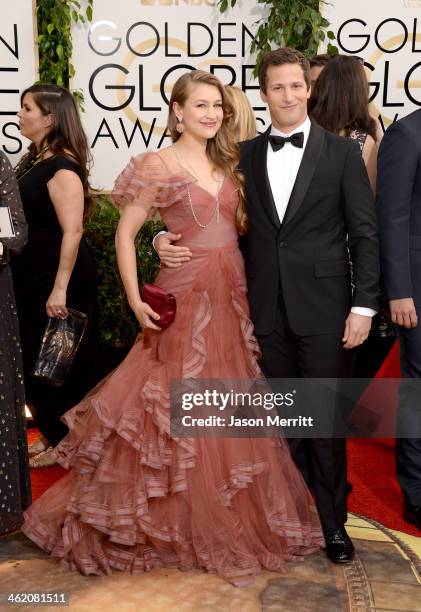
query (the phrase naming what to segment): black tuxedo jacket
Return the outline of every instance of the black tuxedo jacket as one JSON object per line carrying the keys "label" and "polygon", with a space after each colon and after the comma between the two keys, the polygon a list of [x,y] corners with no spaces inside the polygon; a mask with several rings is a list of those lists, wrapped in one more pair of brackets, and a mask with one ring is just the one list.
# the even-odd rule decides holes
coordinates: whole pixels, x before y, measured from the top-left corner
{"label": "black tuxedo jacket", "polygon": [[301,336],[342,332],[351,306],[377,308],[379,261],[376,216],[370,185],[358,145],[355,141],[329,133],[313,122],[297,177],[283,221],[279,221],[267,174],[267,149],[270,130],[252,140],[241,144],[241,167],[246,179],[246,204],[249,221],[248,233],[240,240],[245,261],[251,316],[257,335],[266,335],[274,330],[279,294],[283,295],[288,322],[293,332]]}
{"label": "black tuxedo jacket", "polygon": [[421,109],[413,113],[393,124],[388,128],[381,143],[378,161],[377,198],[377,211],[379,222],[382,272],[385,291],[389,299],[413,297],[417,308],[421,308]]}

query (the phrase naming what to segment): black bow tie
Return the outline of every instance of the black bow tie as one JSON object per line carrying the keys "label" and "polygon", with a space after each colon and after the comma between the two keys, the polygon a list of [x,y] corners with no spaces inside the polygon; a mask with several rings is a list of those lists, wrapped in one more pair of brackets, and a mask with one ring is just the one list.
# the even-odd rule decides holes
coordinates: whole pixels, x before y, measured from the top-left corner
{"label": "black bow tie", "polygon": [[285,143],[290,142],[294,146],[299,148],[303,148],[304,142],[304,132],[296,133],[289,137],[286,137],[274,135],[269,135],[269,141],[273,151],[276,152],[284,147]]}

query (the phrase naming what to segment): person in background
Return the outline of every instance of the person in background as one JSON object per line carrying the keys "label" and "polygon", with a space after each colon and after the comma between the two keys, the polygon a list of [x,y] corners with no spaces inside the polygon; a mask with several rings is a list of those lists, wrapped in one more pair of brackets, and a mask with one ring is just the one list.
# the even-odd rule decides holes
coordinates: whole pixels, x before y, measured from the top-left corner
{"label": "person in background", "polygon": [[362,61],[357,57],[342,55],[338,55],[331,58],[321,73],[314,85],[308,107],[309,115],[323,128],[338,135],[355,139],[359,145],[367,171],[374,196],[376,192],[377,156],[381,135],[376,120],[369,114],[369,87]]}
{"label": "person in background", "polygon": [[328,54],[321,54],[313,56],[309,61],[310,63],[311,81],[311,87],[313,88],[318,78],[323,70],[327,65],[332,58],[332,56]]}
{"label": "person in background", "polygon": [[225,86],[225,92],[228,100],[232,106],[233,110],[232,125],[232,129],[236,142],[242,142],[254,138],[257,132],[255,114],[246,94],[238,87],[234,86]]}
{"label": "person in background", "polygon": [[[93,331],[92,321],[95,303],[95,266],[83,237],[83,222],[92,203],[88,190],[88,146],[74,98],[67,89],[51,84],[39,84],[28,88],[21,96],[21,109],[18,114],[21,133],[31,141],[28,153],[23,157],[16,170],[23,205],[28,224],[28,243],[13,263],[12,268],[21,334],[27,402],[41,435],[29,448],[32,468],[53,464],[51,451],[67,432],[67,427],[60,420],[61,416],[84,396],[90,387],[93,356]],[[66,381],[61,387],[57,388],[31,376],[48,317],[67,317],[67,306],[88,314],[88,327]]]}
{"label": "person in background", "polygon": [[23,511],[31,504],[31,491],[28,461],[25,410],[25,400],[18,323],[12,280],[9,263],[24,247],[27,237],[27,229],[18,187],[10,164],[5,155],[0,152],[0,207],[8,207],[10,211],[15,235],[9,238],[0,238],[0,382],[1,386],[0,401],[0,534],[8,533],[17,530],[23,522]]}
{"label": "person in background", "polygon": [[[421,328],[420,324],[421,288],[421,109],[392,124],[387,130],[380,148],[378,164],[378,179],[377,212],[379,223],[381,262],[384,286],[390,307],[392,320],[396,325],[400,354],[400,363],[403,381],[399,390],[398,423],[398,436],[396,442],[396,458],[397,476],[404,498],[404,519],[421,529],[421,449],[420,388],[417,383],[421,377]],[[411,385],[411,379],[419,379]],[[396,361],[396,352],[392,357]]]}

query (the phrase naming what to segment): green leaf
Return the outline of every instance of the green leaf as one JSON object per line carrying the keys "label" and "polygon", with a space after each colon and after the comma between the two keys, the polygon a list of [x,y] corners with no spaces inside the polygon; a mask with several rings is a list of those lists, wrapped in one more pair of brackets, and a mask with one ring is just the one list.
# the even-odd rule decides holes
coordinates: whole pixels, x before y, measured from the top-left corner
{"label": "green leaf", "polygon": [[329,30],[328,32],[327,30],[327,35],[328,39],[333,40],[335,40],[335,35],[333,31]]}
{"label": "green leaf", "polygon": [[92,6],[88,6],[86,10],[86,16],[89,22],[92,22],[93,16],[93,11]]}
{"label": "green leaf", "polygon": [[339,52],[339,48],[329,43],[327,47],[327,51],[329,55],[337,55]]}
{"label": "green leaf", "polygon": [[53,32],[55,27],[53,23],[49,23],[47,27],[47,31],[50,35]]}

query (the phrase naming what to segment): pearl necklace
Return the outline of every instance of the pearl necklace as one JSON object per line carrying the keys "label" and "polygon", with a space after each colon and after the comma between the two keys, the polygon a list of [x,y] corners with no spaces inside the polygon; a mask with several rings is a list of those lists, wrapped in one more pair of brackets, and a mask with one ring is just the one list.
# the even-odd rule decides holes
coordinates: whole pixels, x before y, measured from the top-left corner
{"label": "pearl necklace", "polygon": [[[208,223],[204,224],[199,221],[197,214],[194,208],[191,196],[190,188],[188,182],[186,185],[188,202],[193,218],[195,222],[200,228],[204,229],[208,227],[216,216],[216,223],[219,223],[220,203],[219,196],[223,181],[223,178],[218,180],[218,185],[217,192],[215,198],[216,204],[210,219]],[[184,167],[181,162],[180,157],[176,149],[175,144],[173,144],[171,148],[180,166]],[[193,171],[193,175],[199,180],[196,174]],[[209,193],[206,189],[205,191]]]}

